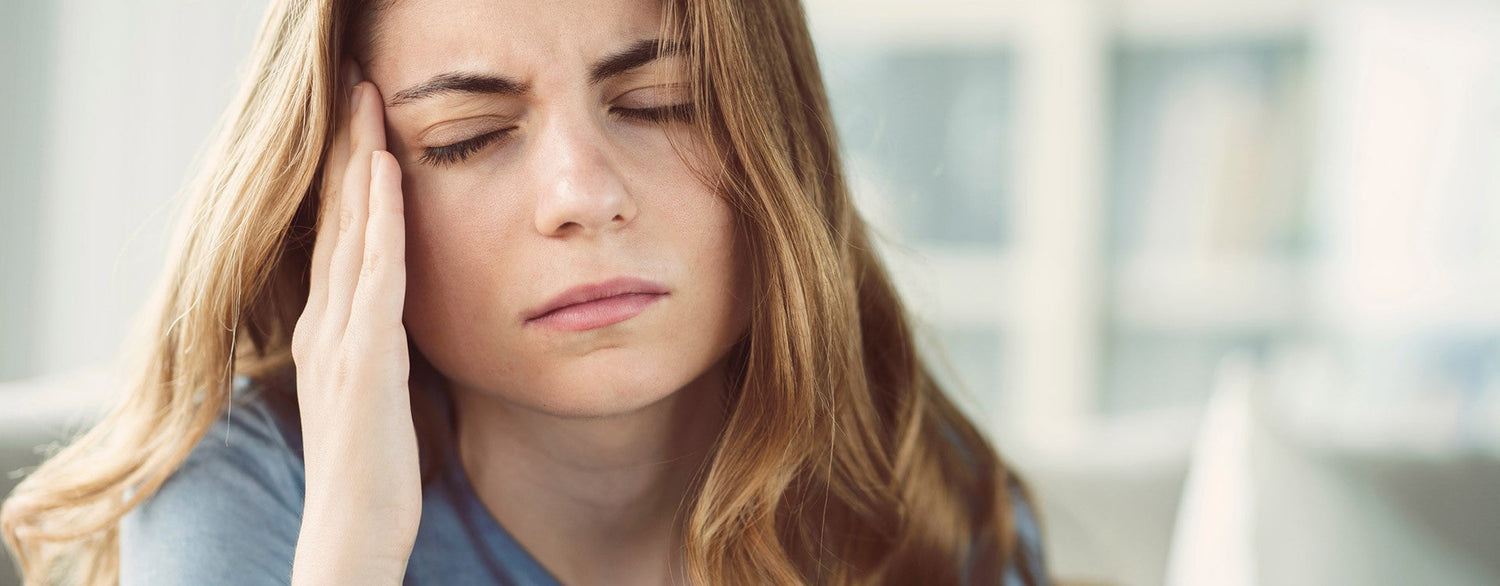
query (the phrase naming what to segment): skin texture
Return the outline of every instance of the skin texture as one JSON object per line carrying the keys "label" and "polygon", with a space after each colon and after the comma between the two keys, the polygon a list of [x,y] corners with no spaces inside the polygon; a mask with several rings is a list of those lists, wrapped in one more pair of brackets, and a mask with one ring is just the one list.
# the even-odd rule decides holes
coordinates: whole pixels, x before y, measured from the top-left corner
{"label": "skin texture", "polygon": [[[588,84],[588,64],[636,40],[656,37],[659,19],[655,2],[446,2],[399,3],[378,17],[382,41],[365,64],[365,74],[388,95],[448,71],[501,74],[531,85],[529,97],[449,95],[387,108],[388,145],[403,167],[407,209],[409,283],[405,319],[411,336],[431,362],[458,385],[544,413],[573,418],[621,414],[658,401],[704,372],[736,337],[733,261],[733,219],[728,204],[697,178],[668,142],[668,132],[691,148],[687,128],[626,119],[610,112],[612,105],[642,106],[679,104],[688,98],[685,88],[661,88],[680,79],[678,58],[654,63],[594,87]],[[667,285],[672,294],[638,317],[614,327],[571,334],[524,326],[525,312],[570,287],[621,275],[642,277]],[[438,169],[418,162],[424,148],[440,146],[512,125],[512,135],[485,146],[466,161]]]}
{"label": "skin texture", "polygon": [[[306,465],[306,500],[293,569],[294,584],[382,583],[400,580],[416,536],[422,510],[419,461],[408,391],[409,359],[401,316],[405,292],[404,237],[399,168],[385,148],[378,91],[363,82],[352,90],[353,116],[342,120],[326,165],[323,206],[311,267],[308,301],[296,324],[292,341]],[[356,79],[359,71],[351,65],[345,71]]]}
{"label": "skin texture", "polygon": [[[541,0],[490,2],[400,2],[376,16],[380,40],[364,58],[363,75],[384,96],[384,144],[400,167],[405,229],[404,333],[449,382],[458,408],[459,454],[477,493],[490,512],[550,571],[568,584],[662,584],[681,579],[680,541],[673,528],[690,480],[723,423],[725,354],[748,324],[747,279],[732,207],[693,171],[709,171],[688,125],[629,119],[615,109],[673,105],[689,99],[680,58],[664,58],[593,85],[588,78],[591,64],[634,43],[659,35],[659,5],[650,1]],[[619,276],[640,277],[664,285],[670,293],[631,320],[591,331],[565,332],[527,324],[528,313],[566,289]],[[394,105],[389,97],[444,72],[502,75],[523,82],[531,91],[519,96],[450,94]],[[422,162],[424,151],[504,128],[511,133],[478,149],[466,160],[443,166]]]}

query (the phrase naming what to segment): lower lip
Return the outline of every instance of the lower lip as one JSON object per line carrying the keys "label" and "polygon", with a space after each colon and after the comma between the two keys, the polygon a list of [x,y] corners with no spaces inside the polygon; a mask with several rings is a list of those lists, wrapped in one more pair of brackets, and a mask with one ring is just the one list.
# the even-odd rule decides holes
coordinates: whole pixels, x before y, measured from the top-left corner
{"label": "lower lip", "polygon": [[664,294],[634,293],[636,294],[624,294],[566,307],[527,321],[529,325],[564,331],[582,331],[600,328],[625,321],[636,316],[665,296]]}

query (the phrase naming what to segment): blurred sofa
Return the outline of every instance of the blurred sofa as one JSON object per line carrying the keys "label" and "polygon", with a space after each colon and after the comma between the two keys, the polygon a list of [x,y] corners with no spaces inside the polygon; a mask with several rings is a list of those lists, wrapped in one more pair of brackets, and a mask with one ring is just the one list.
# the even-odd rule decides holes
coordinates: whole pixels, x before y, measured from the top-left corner
{"label": "blurred sofa", "polygon": [[[8,496],[23,475],[31,470],[44,459],[49,450],[65,443],[77,434],[85,430],[104,413],[118,383],[118,379],[101,369],[77,373],[0,383],[0,495]],[[20,580],[13,561],[8,554],[0,557],[0,586],[19,586]]]}

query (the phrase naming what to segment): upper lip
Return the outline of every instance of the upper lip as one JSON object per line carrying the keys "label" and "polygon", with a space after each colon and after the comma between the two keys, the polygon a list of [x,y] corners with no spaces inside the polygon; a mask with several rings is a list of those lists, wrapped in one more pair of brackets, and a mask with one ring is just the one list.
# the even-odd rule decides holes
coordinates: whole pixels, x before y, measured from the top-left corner
{"label": "upper lip", "polygon": [[526,314],[526,321],[536,319],[558,309],[573,305],[626,294],[668,294],[666,287],[658,283],[643,279],[630,277],[619,277],[604,281],[577,286],[566,290],[542,305],[529,310]]}

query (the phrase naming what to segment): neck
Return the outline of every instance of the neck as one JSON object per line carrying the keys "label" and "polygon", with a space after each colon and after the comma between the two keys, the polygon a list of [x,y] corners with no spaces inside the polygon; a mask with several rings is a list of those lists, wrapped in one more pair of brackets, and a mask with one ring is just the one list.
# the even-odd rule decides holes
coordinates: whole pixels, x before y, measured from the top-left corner
{"label": "neck", "polygon": [[453,388],[457,422],[457,443],[460,460],[480,501],[519,543],[561,581],[568,584],[685,583],[679,530],[694,478],[724,423],[724,381],[722,363],[670,396],[630,413],[594,418],[563,418],[522,407],[481,391]]}

